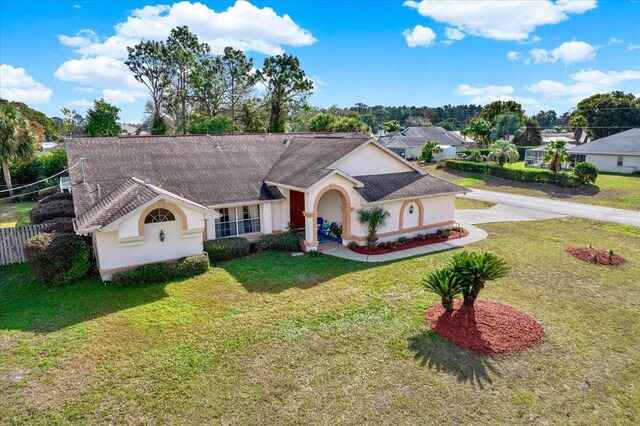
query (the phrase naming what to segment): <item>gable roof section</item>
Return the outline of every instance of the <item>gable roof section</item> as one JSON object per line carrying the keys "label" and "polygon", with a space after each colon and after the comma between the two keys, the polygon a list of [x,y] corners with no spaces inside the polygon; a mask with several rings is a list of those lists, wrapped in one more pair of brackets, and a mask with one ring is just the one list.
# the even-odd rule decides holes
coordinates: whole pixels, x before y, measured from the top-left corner
{"label": "gable roof section", "polygon": [[635,155],[640,155],[640,128],[634,128],[581,145],[575,146],[568,151],[572,154],[605,154],[614,155],[618,154]]}
{"label": "gable roof section", "polygon": [[153,185],[147,184],[136,178],[130,177],[120,184],[117,188],[101,199],[84,213],[75,219],[76,225],[79,230],[97,228],[101,228],[123,217],[141,207],[160,196],[164,196],[169,199],[173,200],[198,210],[210,211],[208,208],[192,201],[176,195]]}
{"label": "gable roof section", "polygon": [[308,188],[332,172],[332,170],[328,167],[371,139],[367,136],[361,133],[355,134],[333,135],[300,136],[290,139],[288,146],[266,175],[265,181],[300,188]]}
{"label": "gable roof section", "polygon": [[[244,134],[236,135],[143,136],[127,137],[74,139],[67,141],[68,164],[75,165],[84,157],[84,167],[75,167],[69,171],[73,188],[76,217],[81,215],[99,200],[98,185],[103,196],[110,193],[131,176],[145,180],[172,193],[206,206],[246,202],[268,201],[283,198],[278,189],[264,185],[263,180],[287,147],[283,142],[284,136],[293,139],[297,135],[267,134]],[[307,158],[305,162],[314,161]]]}
{"label": "gable roof section", "polygon": [[432,140],[442,145],[459,146],[463,145],[464,140],[454,132],[448,131],[441,127],[419,127],[409,127],[393,137],[384,144],[390,146],[402,145],[412,147],[423,147],[427,140]]}
{"label": "gable roof section", "polygon": [[356,176],[355,178],[362,182],[365,186],[354,189],[368,202],[379,202],[438,195],[469,192],[466,188],[427,174],[421,174],[417,172],[399,173],[376,175]]}

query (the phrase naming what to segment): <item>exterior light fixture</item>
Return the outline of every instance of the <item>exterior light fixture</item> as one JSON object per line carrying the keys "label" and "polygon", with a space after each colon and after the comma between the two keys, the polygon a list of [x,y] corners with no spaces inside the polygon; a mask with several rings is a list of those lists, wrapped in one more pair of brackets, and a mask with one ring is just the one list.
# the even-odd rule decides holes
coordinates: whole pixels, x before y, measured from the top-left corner
{"label": "exterior light fixture", "polygon": [[163,230],[161,230],[159,236],[160,241],[163,242],[165,238],[165,234],[164,234]]}
{"label": "exterior light fixture", "polygon": [[413,214],[414,210],[414,206],[412,205],[410,205],[409,209],[409,213],[412,214]]}

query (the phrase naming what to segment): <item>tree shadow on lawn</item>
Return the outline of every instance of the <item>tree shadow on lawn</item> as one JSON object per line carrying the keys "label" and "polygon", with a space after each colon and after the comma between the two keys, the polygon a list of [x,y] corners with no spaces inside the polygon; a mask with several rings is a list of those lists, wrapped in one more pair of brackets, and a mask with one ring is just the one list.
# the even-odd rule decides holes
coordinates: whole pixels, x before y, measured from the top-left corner
{"label": "tree shadow on lawn", "polygon": [[491,376],[501,377],[501,374],[491,358],[471,353],[452,344],[440,337],[430,330],[409,338],[409,349],[415,353],[414,357],[423,366],[455,376],[459,383],[468,383],[483,390],[486,384],[494,383]]}
{"label": "tree shadow on lawn", "polygon": [[[576,188],[567,188],[549,184],[534,182],[520,182],[489,175],[482,175],[484,181],[487,186],[492,188],[497,191],[502,187],[510,187],[541,191],[554,198],[564,199],[579,196],[594,196],[600,193],[600,188],[596,185],[591,184],[587,185],[583,185]],[[447,173],[455,175],[462,178],[468,178],[471,174],[467,172],[449,169],[445,169]]]}
{"label": "tree shadow on lawn", "polygon": [[47,333],[113,313],[160,300],[166,297],[165,287],[167,283],[137,287],[117,287],[105,284],[98,278],[87,279],[73,285],[54,287],[44,287],[36,281],[26,265],[0,266],[0,330],[17,330],[41,333]]}
{"label": "tree shadow on lawn", "polygon": [[289,253],[266,252],[261,254],[246,257],[214,265],[223,269],[244,287],[248,292],[271,293],[279,293],[292,288],[307,289],[342,275],[367,270],[386,263],[376,264],[346,260],[328,255],[308,256],[293,256]]}

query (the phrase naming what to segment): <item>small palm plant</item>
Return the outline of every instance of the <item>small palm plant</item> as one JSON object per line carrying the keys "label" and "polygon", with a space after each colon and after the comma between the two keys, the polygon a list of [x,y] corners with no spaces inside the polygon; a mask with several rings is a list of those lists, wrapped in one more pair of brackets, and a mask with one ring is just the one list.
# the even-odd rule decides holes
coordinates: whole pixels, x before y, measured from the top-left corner
{"label": "small palm plant", "polygon": [[442,148],[438,144],[437,142],[433,141],[427,141],[421,152],[419,160],[425,163],[431,162],[433,158],[433,154],[442,152]]}
{"label": "small palm plant", "polygon": [[463,280],[456,272],[451,269],[442,269],[431,272],[423,282],[423,283],[428,291],[436,294],[441,297],[441,303],[445,310],[449,312],[453,311],[453,299],[463,292],[464,284]]}
{"label": "small palm plant", "polygon": [[570,162],[570,157],[565,147],[566,142],[558,140],[550,142],[548,147],[544,158],[544,162],[549,163],[549,169],[555,173],[558,173],[561,169],[562,164]]}
{"label": "small palm plant", "polygon": [[368,230],[367,244],[370,249],[375,247],[378,239],[377,232],[379,228],[385,226],[390,216],[390,212],[380,206],[369,209],[360,209],[357,211],[359,223],[367,226]]}
{"label": "small palm plant", "polygon": [[504,140],[498,140],[492,144],[490,148],[490,152],[487,157],[487,161],[496,161],[502,167],[507,162],[511,163],[516,161],[519,159],[519,155],[517,147],[512,143],[508,141]]}
{"label": "small palm plant", "polygon": [[462,279],[463,283],[463,288],[462,292],[464,300],[464,306],[473,307],[475,301],[486,282],[504,277],[508,274],[509,268],[505,261],[492,253],[486,252],[461,252],[454,255],[450,262],[450,269]]}

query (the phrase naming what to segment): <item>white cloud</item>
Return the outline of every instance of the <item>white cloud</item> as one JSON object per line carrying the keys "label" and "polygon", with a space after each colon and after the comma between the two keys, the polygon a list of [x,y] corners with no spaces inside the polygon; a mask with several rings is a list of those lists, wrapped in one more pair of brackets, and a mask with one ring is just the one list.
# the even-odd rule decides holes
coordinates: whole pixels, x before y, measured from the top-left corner
{"label": "white cloud", "polygon": [[102,96],[105,101],[116,104],[121,103],[134,103],[140,98],[144,98],[148,93],[141,91],[131,91],[108,89],[104,89],[102,92]]}
{"label": "white cloud", "polygon": [[499,86],[492,85],[475,87],[467,84],[461,84],[455,89],[454,93],[460,96],[468,96],[473,98],[469,102],[473,104],[479,104],[484,105],[498,100],[503,101],[513,100],[523,105],[534,105],[538,103],[534,98],[526,98],[517,96],[513,96],[514,89],[511,85]]}
{"label": "white cloud", "polygon": [[609,42],[611,44],[618,44],[623,43],[623,40],[616,38],[611,38]]}
{"label": "white cloud", "polygon": [[570,77],[574,81],[569,84],[553,80],[542,80],[534,84],[524,87],[531,92],[537,93],[545,98],[568,97],[573,101],[578,101],[586,97],[599,93],[605,93],[616,89],[621,84],[631,81],[640,80],[640,71],[635,70],[613,71],[604,72],[597,70],[582,70]]}
{"label": "white cloud", "polygon": [[561,45],[551,50],[537,48],[530,50],[530,58],[528,58],[527,63],[531,62],[536,63],[555,63],[560,61],[566,65],[571,63],[587,61],[595,58],[597,48],[585,42],[579,41],[563,42]]}
{"label": "white cloud", "polygon": [[81,5],[77,4],[73,5],[73,8],[76,9],[80,9],[81,7]]}
{"label": "white cloud", "polygon": [[435,32],[431,29],[420,25],[416,25],[413,30],[408,29],[403,32],[403,36],[404,36],[407,42],[408,46],[412,48],[420,46],[421,47],[427,47],[433,44],[436,38]]}
{"label": "white cloud", "polygon": [[132,103],[147,96],[144,86],[135,79],[126,65],[117,59],[101,56],[100,57],[75,59],[65,62],[54,72],[54,76],[63,81],[79,83],[92,87],[75,88],[77,90],[88,93],[93,93],[95,87],[102,90],[102,95],[107,101],[115,103]]}
{"label": "white cloud", "polygon": [[23,102],[29,104],[37,104],[48,103],[52,94],[52,90],[46,87],[27,74],[25,69],[20,67],[15,67],[3,63],[0,67],[0,97],[13,101]]}
{"label": "white cloud", "polygon": [[640,49],[640,44],[636,44],[630,43],[628,46],[628,50],[632,51]]}
{"label": "white cloud", "polygon": [[316,40],[310,32],[297,25],[287,14],[279,15],[269,7],[259,8],[247,1],[238,1],[224,11],[218,12],[201,3],[179,2],[172,5],[148,6],[132,11],[125,21],[115,25],[115,35],[108,37],[99,37],[93,31],[85,29],[74,36],[59,36],[59,40],[64,44],[76,48],[76,53],[85,56],[106,56],[124,59],[127,55],[126,47],[137,44],[141,40],[153,39],[157,40],[166,39],[172,29],[180,25],[187,25],[203,42],[207,42],[215,50],[220,50],[228,45],[247,51],[254,51],[270,55],[284,52],[284,46],[304,46],[314,44]]}
{"label": "white cloud", "polygon": [[95,89],[91,87],[75,87],[75,90],[84,93],[94,93],[95,91]]}
{"label": "white cloud", "polygon": [[507,54],[507,58],[511,61],[513,62],[518,61],[521,59],[521,55],[520,52],[514,51],[509,51]]}
{"label": "white cloud", "polygon": [[462,31],[457,28],[449,27],[445,28],[445,33],[448,39],[458,41],[458,40],[462,40],[465,36],[465,35]]}
{"label": "white cloud", "polygon": [[79,100],[75,100],[67,102],[67,105],[71,106],[88,107],[92,106],[93,104],[93,102],[85,99],[81,99]]}
{"label": "white cloud", "polygon": [[527,39],[538,26],[556,24],[568,19],[570,14],[580,14],[597,7],[597,0],[541,0],[533,1],[519,0],[515,1],[487,0],[483,1],[445,0],[424,0],[420,1],[405,1],[404,6],[416,9],[419,14],[457,28],[467,34],[492,39],[521,41]]}

